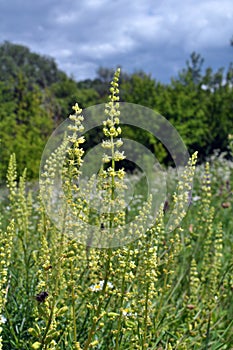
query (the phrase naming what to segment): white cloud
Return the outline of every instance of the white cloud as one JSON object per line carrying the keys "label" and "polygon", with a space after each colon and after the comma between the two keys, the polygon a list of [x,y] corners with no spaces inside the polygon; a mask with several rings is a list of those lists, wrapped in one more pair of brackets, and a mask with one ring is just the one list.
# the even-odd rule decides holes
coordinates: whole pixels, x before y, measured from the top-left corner
{"label": "white cloud", "polygon": [[61,14],[57,15],[57,18],[56,16],[55,21],[59,24],[70,24],[75,22],[76,20],[77,22],[77,17],[75,13],[64,13],[66,14]]}
{"label": "white cloud", "polygon": [[[71,57],[72,55],[72,51],[68,49],[63,49],[59,50],[59,56],[60,58],[65,57],[63,58]],[[54,53],[54,55],[58,54],[56,53],[58,52]]]}

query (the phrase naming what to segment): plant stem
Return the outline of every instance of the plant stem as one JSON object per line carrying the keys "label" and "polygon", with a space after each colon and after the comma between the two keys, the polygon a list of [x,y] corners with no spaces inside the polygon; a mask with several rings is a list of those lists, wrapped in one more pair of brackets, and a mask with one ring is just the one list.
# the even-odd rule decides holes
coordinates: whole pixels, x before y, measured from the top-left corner
{"label": "plant stem", "polygon": [[84,346],[83,350],[87,350],[91,342],[97,326],[97,324],[99,320],[101,309],[103,304],[105,291],[107,286],[107,284],[109,277],[109,270],[112,253],[111,249],[108,249],[108,258],[106,263],[105,272],[105,277],[102,291],[101,292],[100,299],[97,310],[95,315],[95,319],[92,324],[90,331],[89,331],[87,340]]}
{"label": "plant stem", "polygon": [[[63,248],[64,235],[65,229],[65,221],[67,213],[67,204],[65,207],[63,219],[63,225],[61,234],[60,245],[58,253],[58,255],[60,258],[58,260],[56,272],[55,281],[55,285],[53,298],[52,303],[50,309],[51,310],[49,316],[45,331],[42,338],[41,342],[41,346],[40,349],[42,350],[49,330],[53,320],[54,312],[56,304],[56,298],[58,294],[59,282],[59,278],[61,270],[61,263],[62,261],[61,256]],[[47,344],[46,346],[45,350],[47,348]]]}
{"label": "plant stem", "polygon": [[147,331],[148,315],[148,307],[149,291],[149,283],[147,283],[146,295],[145,308],[144,325],[143,339],[142,348],[144,350],[144,349],[146,345]]}
{"label": "plant stem", "polygon": [[[74,344],[77,340],[77,330],[76,319],[75,302],[74,284],[73,282],[72,282],[72,310],[73,326],[73,332]],[[74,280],[74,276],[73,261],[71,261],[71,279],[72,281]]]}

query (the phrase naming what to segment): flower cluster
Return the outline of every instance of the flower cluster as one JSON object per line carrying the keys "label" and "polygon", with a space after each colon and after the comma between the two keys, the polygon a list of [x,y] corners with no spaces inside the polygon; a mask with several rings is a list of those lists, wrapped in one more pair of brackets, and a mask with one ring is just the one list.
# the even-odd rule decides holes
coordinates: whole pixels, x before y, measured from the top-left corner
{"label": "flower cluster", "polygon": [[109,139],[102,141],[102,146],[105,150],[109,150],[111,152],[108,154],[104,154],[102,159],[103,163],[107,163],[111,162],[111,165],[104,174],[107,175],[108,172],[111,177],[118,176],[121,180],[124,176],[123,168],[121,171],[115,171],[115,162],[122,161],[125,157],[124,152],[120,152],[119,149],[123,144],[122,139],[118,138],[122,131],[120,125],[119,127],[120,121],[119,117],[120,113],[119,95],[118,83],[120,72],[118,68],[111,83],[110,93],[109,97],[109,101],[106,105],[105,112],[107,119],[103,123],[103,131],[104,135]]}
{"label": "flower cluster", "polygon": [[[12,220],[11,222],[4,233],[1,228],[0,226],[0,316],[1,314],[0,321],[0,334],[1,334],[2,329],[1,324],[5,323],[6,319],[2,314],[3,309],[5,305],[7,296],[7,289],[10,288],[6,286],[8,275],[8,268],[10,264],[10,260],[12,248],[13,239],[14,231],[14,223]],[[2,350],[2,339],[0,335],[0,350],[1,348]]]}
{"label": "flower cluster", "polygon": [[74,145],[67,150],[69,160],[69,164],[74,168],[72,169],[76,169],[76,173],[72,174],[73,178],[77,178],[80,173],[77,168],[81,166],[83,162],[82,158],[84,154],[84,150],[79,146],[85,142],[85,138],[82,136],[78,136],[78,134],[84,131],[84,127],[82,123],[84,119],[82,115],[82,110],[77,103],[72,107],[75,112],[75,113],[69,116],[69,120],[73,123],[68,126],[68,130],[72,131],[73,133],[74,134],[68,136],[68,140]]}
{"label": "flower cluster", "polygon": [[[97,292],[103,290],[104,282],[106,281],[102,280],[100,281],[99,282],[99,283],[94,284],[89,287],[89,289],[93,292]],[[107,287],[111,289],[114,287],[112,283],[108,281],[107,283]]]}
{"label": "flower cluster", "polygon": [[197,152],[195,152],[189,160],[187,165],[185,168],[177,187],[177,192],[176,194],[175,192],[173,197],[175,206],[169,220],[169,230],[174,230],[180,223],[185,216],[187,211],[188,206],[190,202],[190,197],[192,189],[192,185],[197,159]]}

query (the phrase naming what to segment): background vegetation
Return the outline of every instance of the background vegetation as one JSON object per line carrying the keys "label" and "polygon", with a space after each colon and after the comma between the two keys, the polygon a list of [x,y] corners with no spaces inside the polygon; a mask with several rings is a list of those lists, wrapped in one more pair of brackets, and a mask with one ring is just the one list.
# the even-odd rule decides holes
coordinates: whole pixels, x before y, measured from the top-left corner
{"label": "background vegetation", "polygon": [[[100,67],[97,73],[97,78],[78,82],[58,69],[54,59],[33,53],[26,47],[5,42],[0,45],[0,135],[1,149],[0,182],[4,179],[10,154],[16,153],[19,170],[21,173],[26,166],[28,170],[28,178],[38,178],[38,173],[40,156],[45,144],[53,129],[69,115],[72,106],[77,100],[82,108],[105,102],[108,96],[109,82],[113,73],[111,69]],[[198,54],[194,52],[186,63],[186,67],[168,84],[158,82],[142,71],[131,74],[123,72],[120,79],[121,89],[120,100],[143,105],[157,111],[167,118],[177,129],[191,153],[199,151],[199,161],[203,161],[217,150],[227,151],[227,136],[233,126],[233,64],[231,63],[228,68],[220,68],[215,72],[210,68],[203,70],[203,58]],[[135,132],[138,139],[153,151],[157,148],[157,141],[145,134]],[[168,162],[165,151],[161,152],[160,146],[160,161]]]}

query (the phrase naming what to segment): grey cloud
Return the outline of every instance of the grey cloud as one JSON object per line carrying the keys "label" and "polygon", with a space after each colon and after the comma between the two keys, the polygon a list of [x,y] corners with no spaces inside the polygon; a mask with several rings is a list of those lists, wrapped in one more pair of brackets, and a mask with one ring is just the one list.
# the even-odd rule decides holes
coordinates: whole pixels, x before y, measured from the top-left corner
{"label": "grey cloud", "polygon": [[183,67],[191,52],[195,50],[203,55],[206,60],[207,64],[215,68],[227,65],[231,59],[233,50],[229,45],[229,41],[233,33],[233,4],[231,0],[224,0],[220,2],[212,0],[189,0],[182,2],[175,0],[145,0],[136,0],[132,1],[118,0],[113,1],[101,0],[84,0],[80,1],[64,0],[59,2],[54,0],[42,0],[36,3],[29,0],[0,2],[0,41],[7,40],[24,44],[37,52],[53,56],[58,63],[60,68],[73,75],[79,80],[94,76],[95,72],[99,65],[111,67],[121,64],[125,70],[143,69],[159,80],[167,81]]}

